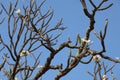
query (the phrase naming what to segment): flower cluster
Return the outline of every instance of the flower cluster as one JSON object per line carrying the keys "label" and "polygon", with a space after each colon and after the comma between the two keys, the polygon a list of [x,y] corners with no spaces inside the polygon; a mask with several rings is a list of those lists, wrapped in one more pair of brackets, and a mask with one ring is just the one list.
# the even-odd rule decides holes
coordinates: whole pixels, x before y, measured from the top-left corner
{"label": "flower cluster", "polygon": [[16,10],[16,12],[19,16],[20,12],[20,9]]}
{"label": "flower cluster", "polygon": [[107,76],[106,75],[102,75],[102,80],[108,80]]}
{"label": "flower cluster", "polygon": [[92,41],[88,40],[87,40],[83,38],[81,38],[81,41],[84,42],[88,43]]}
{"label": "flower cluster", "polygon": [[39,69],[43,68],[43,66],[38,65],[37,68]]}
{"label": "flower cluster", "polygon": [[16,78],[15,76],[14,80],[18,80],[17,76]]}
{"label": "flower cluster", "polygon": [[20,57],[24,56],[28,56],[26,55],[30,54],[30,52],[26,50],[24,50],[20,53]]}
{"label": "flower cluster", "polygon": [[101,56],[99,55],[95,55],[94,57],[93,55],[93,60],[96,62],[100,62]]}
{"label": "flower cluster", "polygon": [[[37,68],[41,70],[43,67],[43,66],[38,65]],[[42,76],[41,75],[40,80],[42,80]]]}

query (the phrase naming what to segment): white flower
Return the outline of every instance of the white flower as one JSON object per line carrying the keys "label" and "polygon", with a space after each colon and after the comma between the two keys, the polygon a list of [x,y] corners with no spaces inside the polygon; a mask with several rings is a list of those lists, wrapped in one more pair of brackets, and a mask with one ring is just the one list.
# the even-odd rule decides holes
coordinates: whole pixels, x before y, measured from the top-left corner
{"label": "white flower", "polygon": [[94,57],[93,55],[93,59],[95,62],[99,62],[101,58],[101,56],[99,55],[95,55]]}
{"label": "white flower", "polygon": [[18,80],[17,76],[16,78],[15,76],[14,80]]}
{"label": "white flower", "polygon": [[119,57],[115,57],[115,60],[118,62],[120,62],[120,58]]}
{"label": "white flower", "polygon": [[108,80],[107,76],[106,75],[102,75],[102,80]]}
{"label": "white flower", "polygon": [[42,66],[37,66],[37,68],[41,69],[42,68],[44,67]]}
{"label": "white flower", "polygon": [[83,38],[81,38],[81,41],[84,42],[88,43],[92,41],[88,40],[87,40]]}
{"label": "white flower", "polygon": [[20,13],[20,10],[19,8],[16,12],[19,16]]}
{"label": "white flower", "polygon": [[119,57],[115,57],[116,60],[120,60],[120,58]]}
{"label": "white flower", "polygon": [[20,57],[24,56],[28,56],[26,55],[30,54],[30,52],[25,50],[24,50],[20,53]]}
{"label": "white flower", "polygon": [[[38,65],[37,68],[41,70],[43,67],[43,66]],[[40,76],[40,80],[42,80],[42,76]]]}

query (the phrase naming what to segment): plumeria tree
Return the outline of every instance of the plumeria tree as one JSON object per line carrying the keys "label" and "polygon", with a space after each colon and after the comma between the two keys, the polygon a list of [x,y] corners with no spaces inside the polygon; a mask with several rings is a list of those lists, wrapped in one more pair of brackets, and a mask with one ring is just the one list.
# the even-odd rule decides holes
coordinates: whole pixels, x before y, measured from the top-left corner
{"label": "plumeria tree", "polygon": [[[108,80],[107,74],[111,72],[112,80],[115,80],[115,76],[112,74],[114,74],[112,70],[113,70],[116,63],[120,63],[120,59],[115,59],[105,55],[106,49],[104,40],[105,40],[108,25],[109,21],[110,20],[106,19],[104,29],[103,31],[98,32],[94,31],[96,19],[95,21],[95,16],[98,11],[103,11],[108,9],[113,5],[112,3],[107,5],[108,6],[104,7],[101,6],[105,3],[109,1],[107,0],[101,0],[101,1],[98,5],[94,4],[94,1],[90,0],[80,0],[81,6],[82,4],[84,14],[89,18],[89,24],[85,34],[85,37],[83,38],[82,39],[79,32],[74,43],[73,41],[72,43],[71,36],[69,36],[67,40],[68,41],[64,41],[61,43],[58,42],[59,37],[62,36],[60,32],[67,28],[63,26],[62,19],[61,19],[52,27],[50,26],[52,18],[53,18],[54,12],[51,8],[46,11],[42,11],[44,5],[46,1],[46,0],[42,1],[30,0],[28,4],[24,5],[20,8],[18,7],[19,5],[20,0],[15,0],[15,4],[11,1],[8,8],[1,2],[1,8],[0,15],[5,14],[5,19],[3,16],[0,21],[0,26],[7,29],[4,33],[7,37],[4,37],[2,32],[0,35],[0,54],[1,59],[0,66],[0,72],[4,74],[3,76],[7,78],[9,80],[42,80],[44,75],[47,75],[48,71],[56,71],[57,69],[57,73],[53,80],[61,80],[59,79],[65,76],[77,66],[81,63],[85,65],[91,63],[92,59],[93,60],[95,64],[93,68],[95,68],[93,72],[88,71],[87,73],[93,77],[93,80]],[[65,63],[52,64],[52,62],[55,58],[57,54],[58,56],[62,50],[67,49],[65,48],[69,49],[68,56],[66,59],[66,63]],[[94,38],[98,38],[101,43],[102,48],[100,51],[94,50],[90,48],[90,44],[94,43],[89,39],[93,30],[96,37]],[[115,63],[108,68],[104,61],[103,63],[100,59],[105,59],[109,61],[111,61]],[[93,9],[90,14],[86,1],[87,2],[89,2],[93,7]],[[87,58],[89,57],[88,61],[84,61],[83,58]],[[40,60],[44,59],[43,65],[42,66]],[[73,50],[77,50],[75,55],[73,54]],[[44,57],[40,57],[45,53]],[[38,1],[41,4],[37,4]],[[2,26],[1,25],[4,25],[4,27]]]}

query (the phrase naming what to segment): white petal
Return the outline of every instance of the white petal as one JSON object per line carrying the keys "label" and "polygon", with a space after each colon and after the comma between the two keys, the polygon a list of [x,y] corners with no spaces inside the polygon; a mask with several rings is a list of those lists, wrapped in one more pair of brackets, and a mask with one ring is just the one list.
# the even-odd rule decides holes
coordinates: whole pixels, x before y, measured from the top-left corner
{"label": "white petal", "polygon": [[14,80],[18,80],[18,78],[16,76]]}
{"label": "white petal", "polygon": [[15,12],[18,14],[20,14],[20,9],[19,9]]}
{"label": "white petal", "polygon": [[92,41],[91,40],[87,40],[83,38],[82,37],[81,41],[84,42],[88,43]]}
{"label": "white petal", "polygon": [[95,55],[94,57],[93,55],[93,59],[95,62],[99,62],[101,58],[101,56],[99,55]]}
{"label": "white petal", "polygon": [[23,56],[29,55],[27,54],[30,54],[30,52],[26,50],[23,50],[20,54],[21,58]]}
{"label": "white petal", "polygon": [[44,67],[43,66],[39,66],[39,65],[36,67],[40,69]]}

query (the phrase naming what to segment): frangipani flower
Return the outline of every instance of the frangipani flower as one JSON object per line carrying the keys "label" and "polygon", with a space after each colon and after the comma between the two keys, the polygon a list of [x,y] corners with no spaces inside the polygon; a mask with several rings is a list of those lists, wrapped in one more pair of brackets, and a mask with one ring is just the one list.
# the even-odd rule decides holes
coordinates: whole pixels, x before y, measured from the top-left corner
{"label": "frangipani flower", "polygon": [[39,66],[39,65],[36,67],[40,69],[44,67],[43,66]]}
{"label": "frangipani flower", "polygon": [[30,54],[30,52],[26,50],[24,50],[20,53],[20,57],[24,56],[28,56],[26,55]]}
{"label": "frangipani flower", "polygon": [[17,76],[16,78],[15,76],[14,80],[18,80]]}
{"label": "frangipani flower", "polygon": [[83,38],[81,38],[82,43],[83,42],[90,43],[91,41],[92,40],[87,40]]}
{"label": "frangipani flower", "polygon": [[[43,66],[38,65],[37,68],[41,70],[43,67]],[[42,80],[42,76],[40,76],[40,80]]]}
{"label": "frangipani flower", "polygon": [[120,58],[119,57],[115,57],[115,60],[118,62],[120,62]]}
{"label": "frangipani flower", "polygon": [[119,57],[115,57],[116,60],[120,60],[120,58]]}
{"label": "frangipani flower", "polygon": [[107,76],[106,75],[102,75],[102,80],[108,80]]}
{"label": "frangipani flower", "polygon": [[93,55],[93,60],[96,62],[100,62],[101,56],[99,55],[95,55],[94,57]]}
{"label": "frangipani flower", "polygon": [[24,16],[19,13],[21,12],[20,9],[19,9],[17,10],[16,11],[16,12],[21,20],[24,21],[24,25],[26,22]]}
{"label": "frangipani flower", "polygon": [[19,8],[16,12],[19,16],[20,13],[20,10]]}

